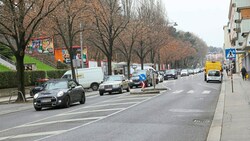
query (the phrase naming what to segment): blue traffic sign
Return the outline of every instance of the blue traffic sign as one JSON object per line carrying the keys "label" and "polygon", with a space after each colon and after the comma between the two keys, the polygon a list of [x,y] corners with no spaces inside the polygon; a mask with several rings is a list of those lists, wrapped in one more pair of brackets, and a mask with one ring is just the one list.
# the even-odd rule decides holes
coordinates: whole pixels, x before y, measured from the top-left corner
{"label": "blue traffic sign", "polygon": [[225,55],[226,59],[235,59],[236,57],[236,49],[234,48],[228,48],[230,49],[225,49]]}

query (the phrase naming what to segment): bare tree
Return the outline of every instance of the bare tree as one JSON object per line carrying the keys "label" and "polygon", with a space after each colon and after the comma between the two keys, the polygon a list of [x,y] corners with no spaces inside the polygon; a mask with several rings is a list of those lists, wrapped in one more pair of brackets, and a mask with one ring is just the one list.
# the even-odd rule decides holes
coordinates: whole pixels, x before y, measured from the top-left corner
{"label": "bare tree", "polygon": [[41,21],[58,7],[62,2],[62,0],[28,0],[30,1],[24,0],[1,0],[0,11],[0,43],[10,48],[12,51],[16,59],[17,78],[18,84],[18,89],[19,91],[17,101],[21,101],[23,96],[25,98],[24,92],[25,94],[24,77],[24,62],[25,50],[27,45],[33,34],[36,30]]}
{"label": "bare tree", "polygon": [[54,12],[52,13],[50,17],[55,24],[54,23],[55,26],[53,28],[55,32],[55,34],[58,34],[61,38],[65,46],[69,53],[71,70],[73,79],[76,80],[76,75],[74,70],[73,61],[75,53],[73,49],[75,38],[82,30],[83,32],[83,27],[82,29],[79,27],[84,18],[84,12],[87,8],[87,7],[86,3],[82,0],[64,0],[63,5]]}
{"label": "bare tree", "polygon": [[108,66],[108,74],[111,75],[112,73],[112,67],[111,65],[113,54],[115,40],[117,39],[119,35],[126,27],[129,22],[129,18],[123,15],[122,14],[122,9],[120,6],[120,1],[118,0],[95,0],[95,2],[93,2],[93,8],[92,12],[94,19],[92,27],[93,36],[87,40],[91,43],[91,44],[101,50],[106,57],[107,58]]}

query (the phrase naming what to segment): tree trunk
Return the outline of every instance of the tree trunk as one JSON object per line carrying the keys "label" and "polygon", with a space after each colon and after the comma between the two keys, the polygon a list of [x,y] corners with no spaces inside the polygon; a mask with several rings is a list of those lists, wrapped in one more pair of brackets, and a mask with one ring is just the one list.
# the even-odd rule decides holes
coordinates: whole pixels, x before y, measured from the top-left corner
{"label": "tree trunk", "polygon": [[18,95],[16,101],[17,102],[26,101],[25,94],[24,78],[24,53],[20,53],[22,52],[18,53],[15,55],[16,59],[16,64],[17,62],[16,66],[17,74]]}
{"label": "tree trunk", "polygon": [[141,69],[142,71],[144,68],[144,58],[142,57],[140,57]]}
{"label": "tree trunk", "polygon": [[72,75],[73,80],[77,81],[76,80],[76,76],[74,67],[73,62],[73,57],[74,55],[73,50],[71,45],[69,50],[70,58],[70,63]]}
{"label": "tree trunk", "polygon": [[128,58],[127,63],[127,78],[130,79],[130,60]]}
{"label": "tree trunk", "polygon": [[107,56],[108,66],[108,75],[112,75],[112,59],[111,55],[109,56]]}

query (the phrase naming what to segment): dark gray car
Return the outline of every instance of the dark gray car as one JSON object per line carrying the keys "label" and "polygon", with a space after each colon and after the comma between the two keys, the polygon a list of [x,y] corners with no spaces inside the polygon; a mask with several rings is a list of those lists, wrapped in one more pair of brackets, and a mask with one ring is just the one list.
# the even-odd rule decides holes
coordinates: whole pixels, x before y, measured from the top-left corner
{"label": "dark gray car", "polygon": [[42,108],[47,107],[66,107],[66,108],[70,107],[71,104],[76,102],[80,102],[80,104],[84,104],[85,102],[85,93],[83,87],[76,82],[77,81],[66,79],[53,79],[55,80],[50,80],[45,83],[44,86],[43,90],[34,95],[33,104],[35,109],[38,111],[42,110]]}

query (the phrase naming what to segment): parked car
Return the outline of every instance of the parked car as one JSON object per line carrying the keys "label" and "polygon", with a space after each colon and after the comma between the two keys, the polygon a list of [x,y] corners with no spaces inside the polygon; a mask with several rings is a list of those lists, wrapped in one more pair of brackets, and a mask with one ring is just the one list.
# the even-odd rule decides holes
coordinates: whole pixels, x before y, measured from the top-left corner
{"label": "parked car", "polygon": [[146,80],[144,81],[145,85],[145,86],[149,86],[150,84],[152,87],[153,81],[153,75],[150,70],[138,70],[132,73],[132,77],[129,79],[131,80],[129,84],[131,89],[132,88],[135,87],[133,86],[138,87],[142,85],[140,80],[139,77],[140,74],[144,74],[146,76]]}
{"label": "parked car", "polygon": [[220,84],[222,82],[222,78],[220,70],[209,70],[207,74],[207,83],[211,81],[218,81]]}
{"label": "parked car", "polygon": [[[101,67],[96,67],[92,68],[85,68],[77,69],[75,70],[76,76],[77,81],[86,89],[90,88],[94,91],[97,91],[99,86],[103,81],[104,79],[104,75],[103,71]],[[71,70],[69,70],[61,77],[64,78],[73,79],[71,75],[73,75],[72,74]]]}
{"label": "parked car", "polygon": [[166,70],[164,76],[164,80],[167,80],[171,78],[178,79],[178,77],[177,70],[175,69],[168,69],[170,70]]}
{"label": "parked car", "polygon": [[158,74],[158,80],[159,82],[163,82],[164,80],[164,74],[159,71],[157,72]]}
{"label": "parked car", "polygon": [[125,77],[124,75],[109,75],[111,76],[107,76],[107,77],[103,83],[101,85],[100,83],[99,89],[99,93],[101,97],[104,93],[109,92],[109,93],[116,92],[122,93],[124,89],[125,90],[128,92],[130,91],[129,82]]}
{"label": "parked car", "polygon": [[182,76],[189,76],[188,70],[186,69],[182,69],[180,74],[182,78]]}
{"label": "parked car", "polygon": [[84,88],[79,84],[76,81],[68,79],[55,79],[47,81],[44,85],[44,89],[34,95],[33,103],[35,110],[39,111],[43,109],[41,108],[48,107],[66,107],[66,108],[70,107],[71,104],[76,102],[80,102],[80,104],[84,104],[85,102],[85,95]]}
{"label": "parked car", "polygon": [[194,75],[194,70],[192,69],[188,69],[188,72],[190,76],[191,74]]}

